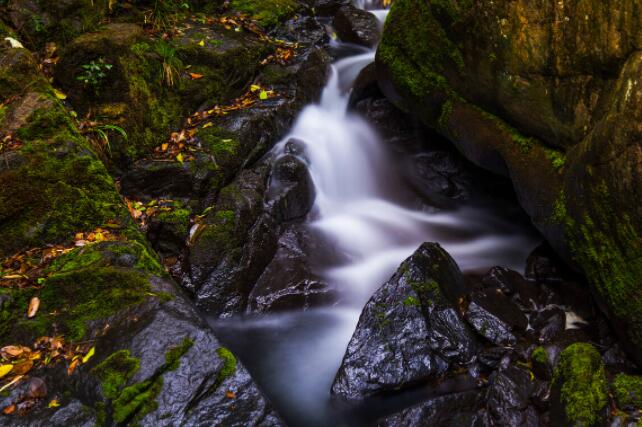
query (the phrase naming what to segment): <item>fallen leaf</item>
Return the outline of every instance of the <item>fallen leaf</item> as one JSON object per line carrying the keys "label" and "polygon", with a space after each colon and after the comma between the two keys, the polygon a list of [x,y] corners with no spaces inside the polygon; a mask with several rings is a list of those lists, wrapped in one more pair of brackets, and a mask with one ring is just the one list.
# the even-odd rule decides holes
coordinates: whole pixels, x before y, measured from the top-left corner
{"label": "fallen leaf", "polygon": [[198,45],[202,47],[206,46],[205,45],[205,41],[203,40],[202,40],[198,42]]}
{"label": "fallen leaf", "polygon": [[14,365],[14,367],[12,371],[15,375],[23,375],[27,373],[31,370],[33,366],[33,362],[30,360],[28,360],[21,363]]}
{"label": "fallen leaf", "polygon": [[22,44],[17,40],[11,37],[5,37],[5,40],[9,42],[12,48],[24,48]]}
{"label": "fallen leaf", "polygon": [[203,128],[207,128],[213,126],[213,123],[211,122],[206,123],[203,127]]}
{"label": "fallen leaf", "polygon": [[39,308],[40,303],[40,299],[37,297],[32,297],[30,301],[27,314],[28,318],[33,318],[36,314]]}
{"label": "fallen leaf", "polygon": [[268,98],[268,93],[264,90],[262,90],[259,95],[259,99],[262,100],[267,100]]}
{"label": "fallen leaf", "polygon": [[183,163],[184,159],[184,157],[182,153],[180,153],[176,156],[176,160],[181,163]]}
{"label": "fallen leaf", "polygon": [[15,411],[16,407],[16,405],[14,404],[8,406],[3,409],[3,413],[6,415],[10,415],[11,414]]}
{"label": "fallen leaf", "polygon": [[204,76],[203,74],[195,73],[189,73],[190,77],[194,80],[197,80],[203,78]]}
{"label": "fallen leaf", "polygon": [[5,354],[6,355],[10,357],[17,357],[24,353],[26,349],[27,350],[31,350],[28,347],[18,346],[9,345],[4,347],[0,349],[0,354],[2,354],[6,358]]}
{"label": "fallen leaf", "polygon": [[164,151],[166,151],[168,147],[168,143],[163,143],[161,146],[161,150]]}
{"label": "fallen leaf", "polygon": [[48,405],[48,408],[55,408],[60,406],[60,403],[55,399],[54,399],[50,401]]}
{"label": "fallen leaf", "polygon": [[4,377],[5,376],[10,372],[13,370],[13,365],[9,364],[3,364],[5,365],[0,365],[0,378]]}
{"label": "fallen leaf", "polygon": [[67,95],[60,91],[54,88],[53,90],[54,94],[58,99],[63,100],[67,98]]}
{"label": "fallen leaf", "polygon": [[83,356],[82,361],[83,364],[88,362],[91,357],[95,354],[95,346],[91,348],[85,356]]}
{"label": "fallen leaf", "polygon": [[67,374],[70,375],[72,375],[75,369],[79,363],[80,361],[80,359],[74,359],[69,366],[67,370]]}
{"label": "fallen leaf", "polygon": [[253,92],[255,92],[261,89],[261,86],[259,85],[251,85],[250,87],[250,91]]}
{"label": "fallen leaf", "polygon": [[228,390],[226,393],[226,397],[232,399],[236,398],[236,394],[232,391]]}

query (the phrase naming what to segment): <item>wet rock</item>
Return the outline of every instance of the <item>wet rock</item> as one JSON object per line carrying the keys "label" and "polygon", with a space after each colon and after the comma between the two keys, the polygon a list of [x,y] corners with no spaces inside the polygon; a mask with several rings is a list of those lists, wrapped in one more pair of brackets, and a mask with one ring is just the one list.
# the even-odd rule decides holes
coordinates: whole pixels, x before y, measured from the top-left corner
{"label": "wet rock", "polygon": [[351,5],[347,5],[340,8],[334,16],[333,24],[340,39],[346,42],[358,44],[369,47],[375,46],[379,39],[380,35],[380,28],[377,18],[371,13]]}
{"label": "wet rock", "polygon": [[366,305],[333,384],[332,393],[346,399],[358,399],[365,396],[406,387],[421,381],[440,376],[452,366],[464,366],[472,360],[477,348],[477,341],[467,326],[460,318],[449,298],[457,299],[457,293],[464,288],[462,276],[453,260],[438,245],[426,243],[404,262],[392,278],[377,291]]}
{"label": "wet rock", "polygon": [[[354,107],[359,102],[369,98],[377,98],[381,99],[383,97],[378,87],[377,82],[376,67],[374,62],[365,66],[359,73],[352,86],[348,103],[349,107]],[[363,111],[363,107],[359,109]]]}
{"label": "wet rock", "polygon": [[537,412],[534,407],[530,405],[529,400],[530,396],[533,391],[533,384],[531,380],[529,372],[523,369],[511,366],[506,369],[502,369],[494,373],[489,380],[490,384],[487,397],[487,404],[492,417],[498,425],[515,426],[529,426],[536,427],[540,424]]}
{"label": "wet rock", "polygon": [[197,196],[203,192],[207,181],[210,177],[208,173],[202,174],[197,173],[191,165],[174,162],[143,160],[133,165],[121,178],[121,192],[127,196],[138,200],[148,198],[187,198]]}
{"label": "wet rock", "polygon": [[293,155],[287,155],[278,159],[274,164],[266,195],[266,202],[274,217],[280,222],[284,222],[303,217],[308,213],[314,203],[315,195],[315,189],[306,164]]}
{"label": "wet rock", "polygon": [[535,249],[529,256],[527,260],[526,271],[525,276],[530,279],[536,280],[540,283],[559,283],[563,278],[564,273],[566,272],[562,262],[553,252],[549,245],[545,244],[542,244]]}
{"label": "wet rock", "polygon": [[552,341],[566,329],[566,314],[561,308],[554,306],[549,306],[532,315],[531,321],[531,325],[538,335],[539,343],[547,343]]}
{"label": "wet rock", "polygon": [[336,290],[324,282],[312,272],[309,262],[310,252],[305,246],[311,235],[303,226],[293,226],[284,232],[278,242],[279,247],[270,263],[257,281],[249,297],[248,312],[262,313],[295,309],[306,309],[335,302],[339,297]]}
{"label": "wet rock", "polygon": [[447,426],[451,425],[464,426],[480,426],[489,425],[489,421],[485,412],[481,410],[483,399],[483,393],[477,390],[464,392],[448,394],[434,399],[432,399],[394,415],[386,417],[378,422],[376,426],[383,427],[394,427],[399,426],[410,427],[433,426]]}
{"label": "wet rock", "polygon": [[531,282],[526,281],[518,272],[502,267],[493,267],[482,279],[482,283],[485,287],[500,289],[504,294],[508,295],[525,310],[530,310],[537,307],[539,300],[538,286]]}
{"label": "wet rock", "polygon": [[325,16],[333,16],[339,8],[352,4],[350,0],[303,0],[303,2],[316,11],[318,15]]}
{"label": "wet rock", "polygon": [[487,290],[474,292],[470,297],[470,302],[465,312],[464,317],[478,333],[497,345],[511,345],[516,343],[518,334],[525,331],[528,324],[527,318],[513,302],[500,291],[495,291],[489,289]]}

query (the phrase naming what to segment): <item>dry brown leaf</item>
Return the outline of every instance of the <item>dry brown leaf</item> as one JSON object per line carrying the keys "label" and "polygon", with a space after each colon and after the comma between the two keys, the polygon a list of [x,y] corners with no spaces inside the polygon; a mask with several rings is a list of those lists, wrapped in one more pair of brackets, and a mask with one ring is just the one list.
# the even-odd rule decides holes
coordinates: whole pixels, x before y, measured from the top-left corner
{"label": "dry brown leaf", "polygon": [[15,411],[16,407],[15,403],[4,408],[2,412],[4,413],[2,414],[9,415],[11,414]]}
{"label": "dry brown leaf", "polygon": [[29,304],[27,313],[27,317],[29,318],[33,318],[36,314],[39,308],[40,303],[40,299],[37,297],[32,297]]}
{"label": "dry brown leaf", "polygon": [[72,361],[67,370],[67,374],[69,375],[72,375],[73,373],[80,361],[81,360],[77,358]]}
{"label": "dry brown leaf", "polygon": [[27,373],[31,370],[33,366],[33,362],[30,360],[26,360],[25,362],[19,363],[15,365],[14,366],[12,373],[16,375],[23,375]]}

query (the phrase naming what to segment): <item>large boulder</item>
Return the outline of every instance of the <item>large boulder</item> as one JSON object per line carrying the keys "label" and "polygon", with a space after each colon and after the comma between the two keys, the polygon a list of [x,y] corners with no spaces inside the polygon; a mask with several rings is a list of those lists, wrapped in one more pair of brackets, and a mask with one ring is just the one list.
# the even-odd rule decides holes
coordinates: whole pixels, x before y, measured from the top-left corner
{"label": "large boulder", "polygon": [[640,194],[641,159],[639,118],[642,113],[638,83],[640,77],[642,33],[636,1],[616,2],[578,1],[558,3],[515,1],[447,2],[427,0],[400,0],[393,4],[376,57],[380,88],[398,107],[416,113],[424,123],[448,137],[464,155],[479,166],[511,178],[521,205],[557,252],[587,275],[598,300],[639,362],[642,354],[642,308],[637,303],[642,284],[642,260]]}
{"label": "large boulder", "polygon": [[372,47],[376,45],[380,36],[380,32],[379,23],[375,15],[369,12],[351,5],[341,6],[334,16],[333,24],[336,30],[338,35],[342,41],[362,45],[368,47]]}
{"label": "large boulder", "polygon": [[332,393],[346,399],[360,399],[367,396],[405,388],[426,380],[438,378],[450,368],[456,366],[465,366],[474,360],[479,343],[458,312],[456,302],[464,293],[465,287],[461,273],[452,259],[438,244],[427,244],[422,245],[373,296],[365,306],[332,387]]}

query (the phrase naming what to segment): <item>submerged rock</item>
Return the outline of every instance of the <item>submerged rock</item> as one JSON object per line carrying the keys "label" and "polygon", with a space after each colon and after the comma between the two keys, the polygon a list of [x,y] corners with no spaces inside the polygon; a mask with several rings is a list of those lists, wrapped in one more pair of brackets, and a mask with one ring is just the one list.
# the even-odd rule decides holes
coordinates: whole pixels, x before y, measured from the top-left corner
{"label": "submerged rock", "polygon": [[377,291],[365,306],[332,387],[332,393],[346,399],[359,399],[365,396],[401,389],[444,374],[451,366],[464,366],[473,360],[478,346],[477,341],[468,327],[460,318],[451,301],[463,290],[463,278],[455,263],[439,245],[426,243],[404,262],[392,278]]}

